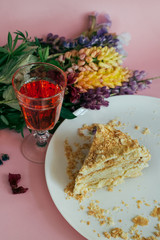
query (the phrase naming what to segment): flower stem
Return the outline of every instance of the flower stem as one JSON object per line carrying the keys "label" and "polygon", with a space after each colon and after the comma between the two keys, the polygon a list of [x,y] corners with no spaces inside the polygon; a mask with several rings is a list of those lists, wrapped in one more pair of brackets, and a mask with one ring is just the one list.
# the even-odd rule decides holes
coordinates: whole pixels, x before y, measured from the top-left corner
{"label": "flower stem", "polygon": [[158,77],[154,77],[141,80],[141,81],[145,81],[150,80],[160,79],[160,76],[156,76]]}

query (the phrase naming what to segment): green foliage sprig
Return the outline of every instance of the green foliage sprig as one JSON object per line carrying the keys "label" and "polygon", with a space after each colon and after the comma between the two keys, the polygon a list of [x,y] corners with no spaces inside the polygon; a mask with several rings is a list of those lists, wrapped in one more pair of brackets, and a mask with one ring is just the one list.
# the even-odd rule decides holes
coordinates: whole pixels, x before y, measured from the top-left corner
{"label": "green foliage sprig", "polygon": [[[10,32],[8,34],[8,40],[5,46],[0,47],[0,129],[4,129],[6,128],[13,129],[19,132],[23,135],[23,130],[25,126],[25,123],[17,100],[12,86],[12,79],[13,75],[18,68],[23,65],[34,62],[47,62],[55,65],[61,68],[63,67],[55,60],[54,57],[49,55],[49,46],[42,46],[37,37],[32,41],[29,37],[27,30],[25,33],[16,30],[14,39]],[[75,118],[74,114],[69,110],[63,106],[61,111],[60,120],[58,121],[57,126],[66,118],[70,119]]]}

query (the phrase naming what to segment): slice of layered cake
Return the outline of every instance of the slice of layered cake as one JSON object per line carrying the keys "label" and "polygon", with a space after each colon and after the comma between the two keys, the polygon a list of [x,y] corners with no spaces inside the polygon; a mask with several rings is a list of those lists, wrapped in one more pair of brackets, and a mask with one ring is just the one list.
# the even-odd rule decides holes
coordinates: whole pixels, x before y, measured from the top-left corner
{"label": "slice of layered cake", "polygon": [[75,180],[74,193],[75,195],[79,194],[83,194],[91,190],[95,190],[102,187],[106,186],[110,188],[123,182],[124,179],[127,178],[136,177],[142,175],[142,169],[148,166],[148,161],[150,160],[151,156],[148,150],[143,146],[139,146],[138,140],[134,140],[126,134],[108,125],[97,124],[96,131],[88,154]]}

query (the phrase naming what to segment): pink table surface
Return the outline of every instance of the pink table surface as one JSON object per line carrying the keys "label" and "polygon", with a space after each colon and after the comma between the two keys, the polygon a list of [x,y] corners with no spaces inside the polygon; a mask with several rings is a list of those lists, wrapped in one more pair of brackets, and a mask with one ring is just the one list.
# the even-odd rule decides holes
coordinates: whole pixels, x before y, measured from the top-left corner
{"label": "pink table surface", "polygon": [[[9,0],[2,0],[0,11],[0,30],[1,34],[0,41],[0,45],[6,44],[7,35],[8,31],[27,30],[32,37],[35,36],[41,37],[49,32],[57,33],[62,36],[71,37],[76,35],[85,29],[87,19],[86,17],[89,12],[94,11],[109,13],[113,22],[112,28],[112,32],[129,32],[132,38],[130,44],[126,49],[128,53],[128,57],[125,61],[125,65],[132,69],[146,70],[149,77],[154,76],[160,76],[160,29],[159,25],[160,21],[160,0],[137,0],[133,1],[125,0],[98,0],[80,0],[70,0],[66,1],[62,0],[57,1],[53,0],[33,0],[23,1],[17,0],[13,1]],[[51,198],[46,184],[44,172],[44,165],[37,165],[25,160],[20,151],[20,146],[23,139],[20,134],[7,130],[0,130],[0,153],[8,153],[11,159],[5,162],[0,168],[0,239],[5,240],[45,240],[85,240],[77,231],[72,228],[58,211]],[[13,195],[8,182],[8,172],[13,173],[19,173],[23,176],[19,184],[30,189],[25,194]],[[150,88],[139,93],[139,94],[149,96],[160,97],[160,80],[154,80]]]}
{"label": "pink table surface", "polygon": [[[20,146],[23,139],[22,139],[21,135],[14,132],[6,130],[2,130],[0,133],[0,151],[4,153],[9,153],[10,159],[0,166],[0,223],[1,235],[0,239],[6,240],[13,239],[22,240],[37,239],[41,240],[48,239],[46,240],[61,239],[83,239],[66,221],[61,215],[57,209],[52,201],[47,188],[44,173],[44,165],[33,164],[25,159],[22,155],[20,151]],[[13,195],[10,188],[8,181],[8,173],[20,173],[22,177],[19,185],[30,188],[27,192],[23,194]]]}

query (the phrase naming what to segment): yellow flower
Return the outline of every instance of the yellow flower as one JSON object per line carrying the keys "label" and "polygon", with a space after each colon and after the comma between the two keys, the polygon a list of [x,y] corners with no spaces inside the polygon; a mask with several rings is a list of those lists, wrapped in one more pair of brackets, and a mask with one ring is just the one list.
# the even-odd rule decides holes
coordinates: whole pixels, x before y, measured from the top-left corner
{"label": "yellow flower", "polygon": [[109,88],[114,88],[117,86],[121,86],[123,82],[128,81],[129,77],[131,77],[132,72],[126,68],[122,68],[122,56],[112,47],[110,48],[106,46],[104,47],[99,47],[93,46],[95,47],[87,48],[83,48],[78,51],[78,50],[71,51],[64,54],[64,57],[69,57],[71,61],[72,66],[68,69],[73,69],[74,72],[75,70],[75,63],[77,68],[76,71],[77,73],[78,71],[78,75],[74,84],[75,87],[79,88],[82,92],[99,87],[107,86]]}
{"label": "yellow flower", "polygon": [[114,88],[117,86],[121,86],[123,82],[128,81],[128,79],[131,75],[131,71],[130,71],[127,69],[120,66],[115,68],[109,69],[101,69],[97,71],[92,72],[88,71],[80,72],[76,80],[75,87],[82,88],[80,89],[87,90],[91,88],[94,88],[106,86],[109,88]]}
{"label": "yellow flower", "polygon": [[117,66],[122,64],[122,56],[112,47],[110,48],[106,46],[104,47],[99,47],[93,46],[95,47],[87,48],[83,48],[78,51],[79,50],[73,50],[69,51],[64,54],[64,58],[70,58],[70,59],[73,65],[75,62],[75,56],[77,60],[78,58],[78,65],[81,66],[89,66],[95,70],[97,71],[100,68],[108,68],[117,67]]}

